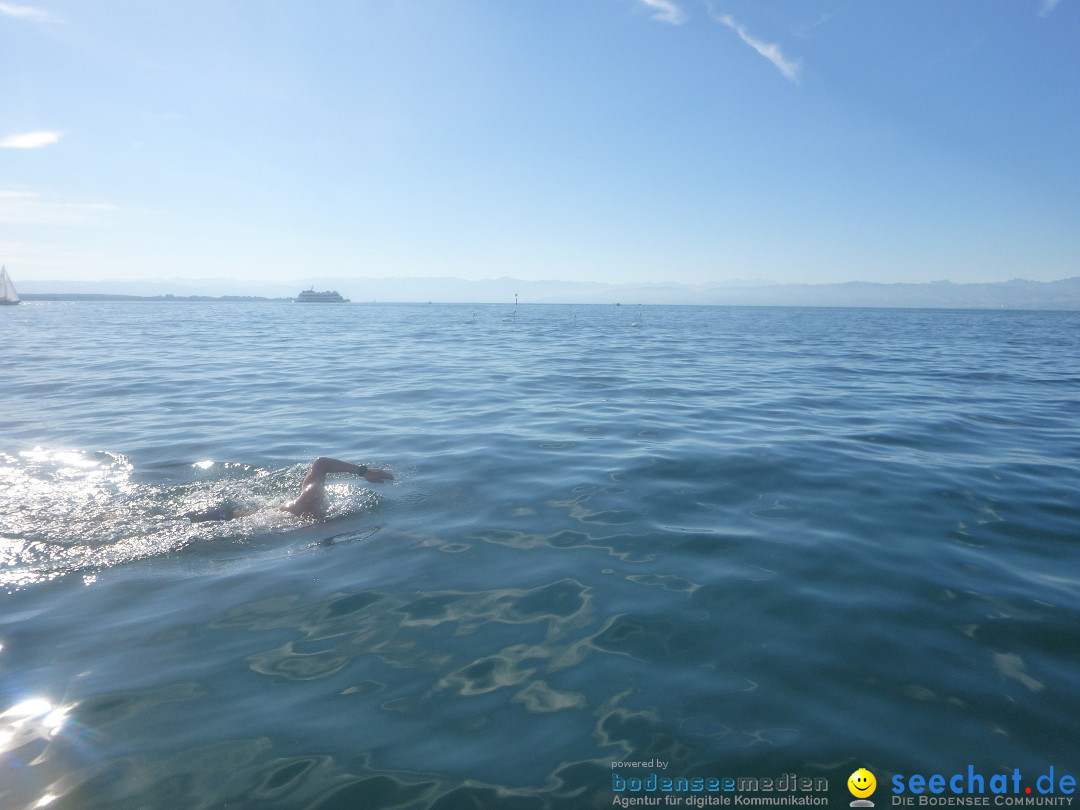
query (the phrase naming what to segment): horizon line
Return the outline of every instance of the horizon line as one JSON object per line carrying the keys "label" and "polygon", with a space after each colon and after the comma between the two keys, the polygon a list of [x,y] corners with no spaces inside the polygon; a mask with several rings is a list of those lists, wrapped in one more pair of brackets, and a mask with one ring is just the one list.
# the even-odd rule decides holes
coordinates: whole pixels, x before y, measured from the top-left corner
{"label": "horizon line", "polygon": [[79,285],[102,284],[130,284],[135,285],[180,283],[208,285],[221,284],[247,285],[255,287],[309,285],[313,279],[316,284],[342,282],[367,281],[377,282],[450,281],[471,285],[505,283],[511,282],[523,285],[552,284],[572,286],[681,288],[692,289],[717,286],[724,287],[744,286],[751,287],[832,286],[850,284],[870,284],[883,286],[951,284],[955,285],[1002,284],[1021,282],[1036,284],[1051,284],[1080,279],[1079,274],[1050,280],[1042,280],[1015,276],[1007,279],[967,281],[957,281],[947,278],[922,281],[876,281],[858,278],[841,281],[779,281],[759,278],[751,279],[735,278],[698,282],[660,281],[632,281],[616,282],[592,280],[570,280],[554,278],[536,279],[523,279],[511,276],[505,276],[470,279],[457,276],[373,276],[369,275],[347,276],[309,276],[292,281],[247,279],[229,276],[203,277],[159,276],[148,278],[114,277],[86,279],[66,278],[23,278],[24,284],[70,284]]}

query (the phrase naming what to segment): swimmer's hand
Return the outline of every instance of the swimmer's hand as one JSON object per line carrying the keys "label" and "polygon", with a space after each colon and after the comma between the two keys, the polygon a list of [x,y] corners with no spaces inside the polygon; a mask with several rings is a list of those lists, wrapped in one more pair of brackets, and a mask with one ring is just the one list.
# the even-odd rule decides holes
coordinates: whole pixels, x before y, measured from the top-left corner
{"label": "swimmer's hand", "polygon": [[377,468],[367,467],[363,473],[363,477],[368,481],[372,483],[381,483],[387,480],[393,480],[394,476],[390,472]]}

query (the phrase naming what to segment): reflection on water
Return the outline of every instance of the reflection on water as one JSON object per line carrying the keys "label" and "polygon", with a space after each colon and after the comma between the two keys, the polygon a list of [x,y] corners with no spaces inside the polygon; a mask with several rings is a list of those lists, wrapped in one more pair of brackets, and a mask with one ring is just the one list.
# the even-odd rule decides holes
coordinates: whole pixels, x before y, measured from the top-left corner
{"label": "reflection on water", "polygon": [[18,749],[36,740],[49,740],[61,732],[67,719],[68,714],[75,706],[55,706],[47,700],[39,698],[32,698],[21,702],[0,713],[0,753]]}
{"label": "reflection on water", "polygon": [[[55,783],[44,789],[35,784],[29,769],[49,763],[57,746],[72,742],[63,739],[71,720],[70,715],[78,704],[56,705],[43,697],[25,699],[0,712],[0,802],[0,806],[16,808],[21,806],[37,808],[50,805],[62,795],[64,789]],[[60,763],[57,773],[64,773],[64,764]]]}
{"label": "reflection on water", "polygon": [[[570,577],[527,587],[416,592],[385,590],[336,591],[314,601],[294,594],[238,604],[203,626],[184,626],[158,635],[145,649],[181,662],[206,643],[239,651],[226,672],[213,675],[225,695],[216,696],[195,681],[139,690],[103,690],[69,707],[80,726],[108,736],[113,752],[105,763],[70,748],[62,757],[22,765],[61,775],[39,788],[73,808],[107,801],[110,807],[201,806],[234,795],[280,807],[510,806],[559,807],[572,800],[591,806],[606,787],[605,760],[630,756],[646,738],[654,755],[692,763],[691,738],[721,737],[716,724],[693,728],[659,696],[645,671],[667,663],[666,628],[648,626],[641,617],[600,615],[595,607],[595,588]],[[208,745],[183,745],[190,735],[162,734],[151,746],[145,735],[171,716],[193,729],[213,725],[219,699],[257,706],[292,705],[287,713],[247,717],[243,739]],[[335,756],[286,756],[294,727],[316,726]],[[657,588],[683,601],[695,587],[682,578],[648,577],[633,587]],[[746,681],[711,678],[712,684],[684,682],[683,695],[746,690]],[[769,729],[738,730],[727,728],[725,745],[756,745],[768,740]],[[116,744],[133,731],[145,752],[120,755]],[[155,748],[151,779],[144,756],[147,745]],[[626,678],[628,662],[636,660],[645,670]],[[596,679],[596,671],[609,667],[614,679]],[[47,705],[31,707],[44,724]],[[209,677],[205,661],[193,674]],[[243,670],[265,680],[251,682]],[[596,655],[610,663],[588,663]]]}
{"label": "reflection on water", "polygon": [[[47,799],[62,808],[222,807],[226,802],[271,808],[500,807],[606,807],[612,760],[663,758],[677,774],[777,773],[800,751],[798,769],[822,773],[826,755],[848,767],[841,745],[831,748],[822,740],[841,737],[849,716],[823,714],[820,707],[852,702],[878,726],[896,701],[913,714],[947,715],[962,734],[972,698],[1002,682],[1020,704],[987,731],[1008,740],[1032,721],[1019,716],[1062,685],[1046,681],[1046,668],[1015,651],[1022,628],[1000,626],[1007,612],[1022,613],[1017,601],[997,600],[989,611],[969,595],[965,609],[981,619],[951,628],[959,596],[939,593],[909,620],[924,627],[924,645],[940,650],[933,673],[873,638],[876,621],[829,647],[820,641],[848,616],[845,606],[798,591],[791,576],[820,551],[791,549],[764,580],[739,556],[768,554],[766,546],[727,545],[732,564],[708,565],[708,538],[670,537],[669,570],[639,556],[613,561],[610,551],[638,540],[614,532],[576,546],[555,545],[551,536],[524,536],[522,546],[481,542],[456,555],[442,555],[437,537],[379,535],[380,546],[346,544],[309,549],[296,576],[326,578],[333,587],[320,594],[300,584],[261,583],[264,571],[198,586],[221,603],[204,622],[170,613],[133,642],[154,678],[147,688],[82,687],[76,704],[17,701],[3,716],[9,751],[20,755],[0,768],[32,776],[5,795],[16,809]],[[383,584],[342,588],[348,580],[390,560],[411,566],[413,580],[436,570],[448,586],[423,590]],[[868,645],[886,662],[869,685],[851,665],[868,663],[854,652]],[[530,566],[581,569],[575,576],[541,576],[517,570],[523,549]],[[480,569],[533,583],[477,588]],[[87,667],[107,671],[114,653],[103,649]],[[979,654],[993,664],[988,673],[969,672]],[[805,666],[830,677],[802,681]],[[274,593],[252,600],[251,588]],[[689,547],[692,564],[678,563]]]}

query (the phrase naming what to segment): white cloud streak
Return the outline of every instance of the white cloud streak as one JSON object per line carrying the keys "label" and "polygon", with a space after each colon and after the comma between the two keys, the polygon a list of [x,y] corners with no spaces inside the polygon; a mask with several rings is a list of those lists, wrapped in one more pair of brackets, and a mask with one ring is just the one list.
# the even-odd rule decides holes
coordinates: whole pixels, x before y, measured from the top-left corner
{"label": "white cloud streak", "polygon": [[793,82],[797,82],[801,65],[800,61],[787,58],[783,53],[779,45],[765,42],[749,34],[745,28],[728,15],[721,15],[714,18],[719,22],[731,29],[748,45],[770,61],[779,69],[784,76]]}
{"label": "white cloud streak", "polygon": [[1056,7],[1059,4],[1060,0],[1043,0],[1041,11],[1039,17],[1047,17]]}
{"label": "white cloud streak", "polygon": [[58,19],[49,12],[43,9],[37,7],[16,5],[5,3],[0,3],[0,13],[7,16],[39,22],[54,22]]}
{"label": "white cloud streak", "polygon": [[680,7],[670,0],[637,0],[653,12],[652,18],[663,22],[675,25],[681,24],[686,21],[686,16]]}
{"label": "white cloud streak", "polygon": [[43,199],[35,192],[0,189],[0,223],[27,225],[84,225],[100,222],[103,217],[123,212],[120,207],[106,203],[93,203],[73,202]]}
{"label": "white cloud streak", "polygon": [[0,148],[29,149],[41,148],[58,142],[64,133],[57,131],[37,131],[12,135],[0,139]]}

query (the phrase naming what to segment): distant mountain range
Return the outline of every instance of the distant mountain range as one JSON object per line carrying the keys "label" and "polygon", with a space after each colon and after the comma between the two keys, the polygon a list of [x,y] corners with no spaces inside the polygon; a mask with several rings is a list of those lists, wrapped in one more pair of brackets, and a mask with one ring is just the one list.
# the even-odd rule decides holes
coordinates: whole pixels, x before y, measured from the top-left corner
{"label": "distant mountain range", "polygon": [[219,298],[290,298],[307,288],[338,290],[355,302],[511,303],[517,298],[521,303],[664,304],[692,304],[707,305],[1023,309],[1080,310],[1080,276],[1052,282],[1019,280],[991,283],[893,283],[853,282],[833,284],[781,284],[758,281],[736,281],[699,285],[661,284],[606,284],[591,282],[525,281],[506,278],[473,281],[451,278],[300,278],[295,285],[265,284],[231,280],[117,281],[87,282],[63,281],[25,281],[17,284],[21,295],[29,300],[42,296],[111,296]]}

